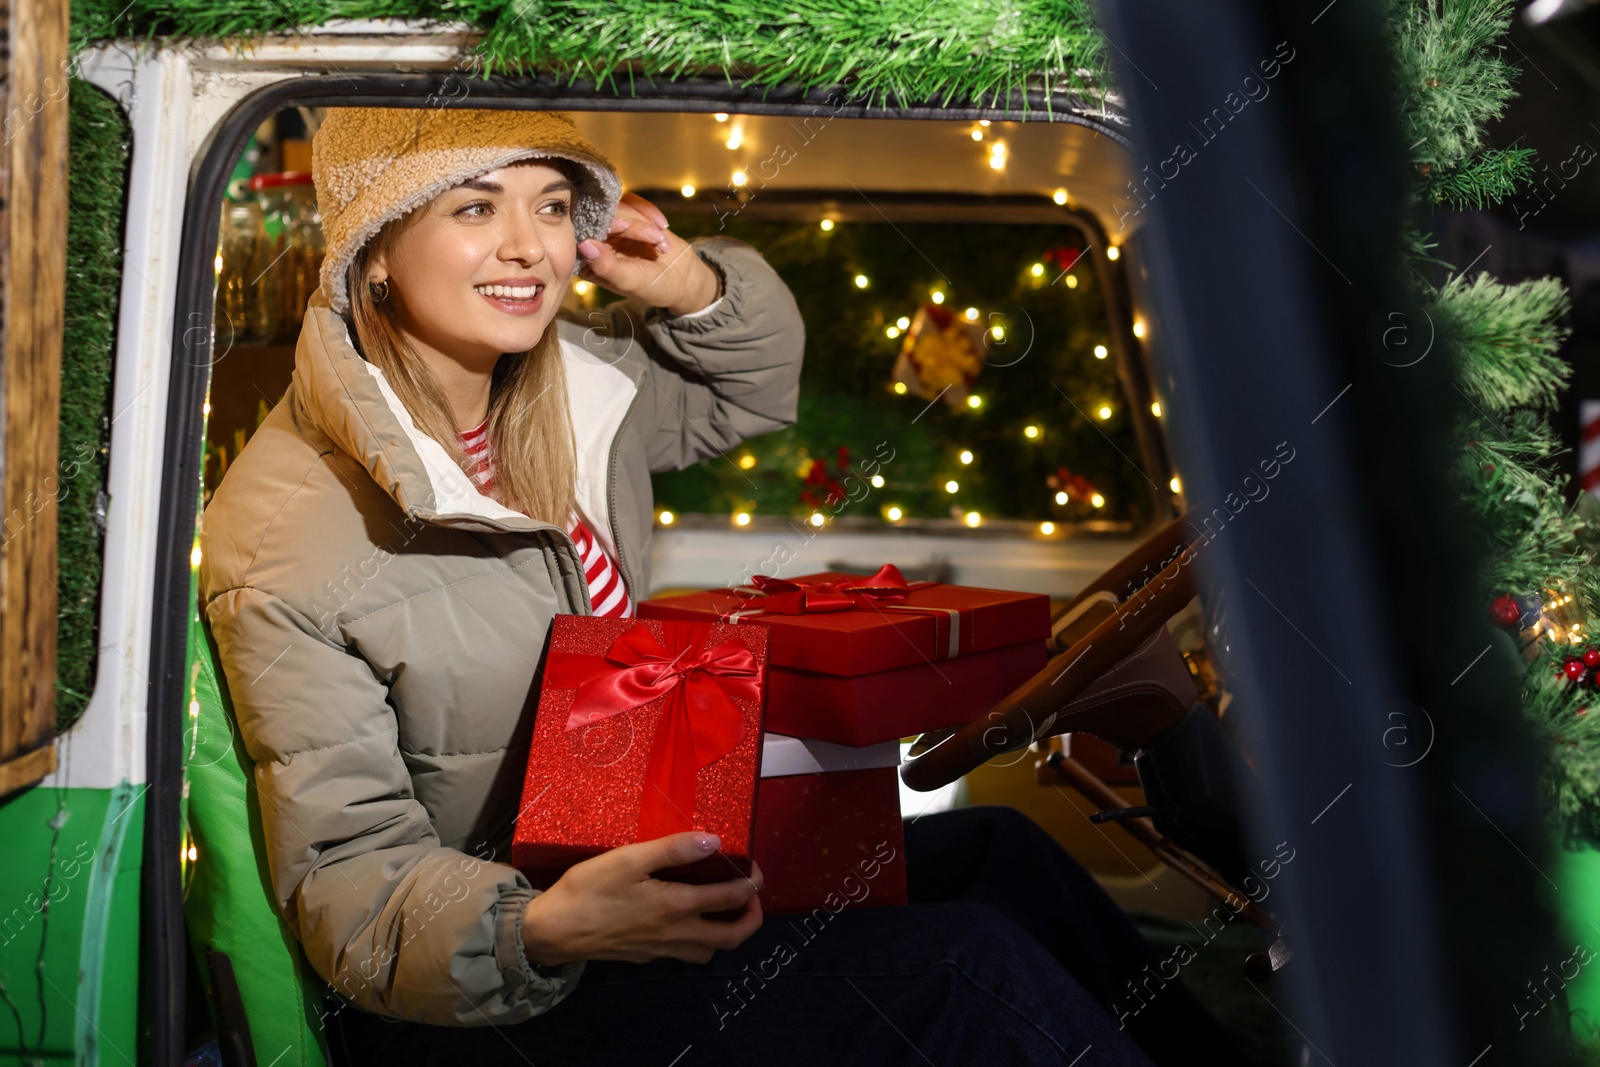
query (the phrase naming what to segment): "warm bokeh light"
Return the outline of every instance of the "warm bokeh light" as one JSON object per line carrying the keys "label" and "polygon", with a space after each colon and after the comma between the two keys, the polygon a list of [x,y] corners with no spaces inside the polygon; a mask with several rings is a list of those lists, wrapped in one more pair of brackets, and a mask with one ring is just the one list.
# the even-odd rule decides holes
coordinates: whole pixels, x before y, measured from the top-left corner
{"label": "warm bokeh light", "polygon": [[192,549],[190,560],[191,566],[197,568],[200,564],[202,560],[202,549],[197,542]]}
{"label": "warm bokeh light", "polygon": [[1120,255],[1120,252],[1117,246],[1112,245],[1107,248],[1106,257],[1110,260],[1114,261],[1118,259]]}
{"label": "warm bokeh light", "polygon": [[981,129],[974,129],[971,133],[971,138],[975,141],[980,141],[983,139],[984,135]]}
{"label": "warm bokeh light", "polygon": [[881,474],[875,474],[870,478],[871,485],[876,488],[882,488],[885,484],[885,480]]}
{"label": "warm bokeh light", "polygon": [[982,402],[982,398],[976,394],[968,395],[967,402],[968,406],[975,409],[981,406]]}
{"label": "warm bokeh light", "polygon": [[1112,408],[1108,405],[1101,405],[1097,411],[1098,417],[1103,420],[1109,419],[1112,415]]}
{"label": "warm bokeh light", "polygon": [[1065,283],[1069,289],[1075,289],[1078,284],[1078,280],[1074,274],[1068,274],[1065,279]]}
{"label": "warm bokeh light", "polygon": [[1057,205],[1065,205],[1068,199],[1068,195],[1065,189],[1057,189],[1052,198]]}
{"label": "warm bokeh light", "polygon": [[751,517],[749,513],[741,511],[735,514],[734,521],[738,526],[745,526],[749,524]]}
{"label": "warm bokeh light", "polygon": [[675,518],[674,514],[669,510],[662,510],[658,516],[658,521],[663,525],[671,525]]}
{"label": "warm bokeh light", "polygon": [[894,393],[904,395],[907,391],[907,385],[903,382],[895,382],[893,386]]}
{"label": "warm bokeh light", "polygon": [[891,325],[886,328],[886,336],[891,339],[897,338],[901,332],[901,328],[895,325]]}
{"label": "warm bokeh light", "polygon": [[1145,334],[1145,328],[1143,322],[1137,321],[1133,324],[1132,331],[1136,338],[1143,338]]}
{"label": "warm bokeh light", "polygon": [[980,513],[973,511],[967,511],[964,516],[965,523],[970,527],[975,527],[979,525],[981,521]]}
{"label": "warm bokeh light", "polygon": [[745,171],[741,170],[735,170],[731,177],[732,184],[736,187],[743,187],[747,181],[747,175]]}
{"label": "warm bokeh light", "polygon": [[903,510],[898,506],[891,505],[886,509],[885,514],[890,521],[899,521],[903,516]]}
{"label": "warm bokeh light", "polygon": [[735,149],[739,148],[742,142],[742,127],[735,125],[726,141],[726,146],[730,149]]}
{"label": "warm bokeh light", "polygon": [[835,224],[833,220],[829,219],[822,219],[819,224],[821,229],[826,232],[834,229]]}
{"label": "warm bokeh light", "polygon": [[715,113],[714,117],[717,122],[726,122],[729,117],[729,113]]}
{"label": "warm bokeh light", "polygon": [[1092,351],[1096,359],[1106,359],[1109,353],[1106,346],[1102,344],[1103,345],[1096,345]]}
{"label": "warm bokeh light", "polygon": [[1152,401],[1151,406],[1152,415],[1159,418],[1162,414],[1162,408],[1159,401]]}
{"label": "warm bokeh light", "polygon": [[1030,266],[1030,274],[1034,277],[1042,277],[1045,269],[1043,263],[1036,262]]}
{"label": "warm bokeh light", "polygon": [[683,197],[690,198],[695,195],[696,190],[694,185],[686,183],[682,186],[680,191]]}
{"label": "warm bokeh light", "polygon": [[820,512],[814,512],[810,515],[810,524],[816,527],[822,526],[825,521],[824,515]]}
{"label": "warm bokeh light", "polygon": [[741,455],[738,461],[738,466],[745,471],[751,469],[756,465],[757,461],[755,455],[748,453]]}
{"label": "warm bokeh light", "polygon": [[945,299],[945,293],[941,290],[936,289],[931,292],[930,297],[931,301],[936,304],[942,304]]}
{"label": "warm bokeh light", "polygon": [[966,464],[970,464],[974,458],[974,454],[969,450],[964,449],[960,452],[958,457],[961,463]]}
{"label": "warm bokeh light", "polygon": [[1170,481],[1170,488],[1173,493],[1181,493],[1182,491],[1180,478],[1178,476],[1174,476]]}
{"label": "warm bokeh light", "polygon": [[862,274],[858,274],[854,276],[854,284],[859,288],[865,289],[869,284],[868,278]]}
{"label": "warm bokeh light", "polygon": [[1047,520],[1040,523],[1039,528],[1039,532],[1043,535],[1048,536],[1054,533],[1055,527],[1053,522]]}
{"label": "warm bokeh light", "polygon": [[1054,499],[1056,504],[1061,505],[1066,505],[1069,501],[1069,495],[1064,491],[1058,491],[1055,495]]}
{"label": "warm bokeh light", "polygon": [[1090,501],[1091,505],[1096,508],[1100,508],[1105,504],[1105,499],[1100,493],[1096,493],[1091,496]]}
{"label": "warm bokeh light", "polygon": [[970,307],[965,310],[965,317],[970,321],[975,321],[979,316],[979,310],[974,307]]}
{"label": "warm bokeh light", "polygon": [[585,280],[579,279],[574,282],[573,288],[576,294],[580,296],[584,296],[588,294],[591,288],[591,284]]}
{"label": "warm bokeh light", "polygon": [[1005,330],[1003,326],[995,325],[989,331],[991,337],[997,341],[1003,340],[1005,335]]}
{"label": "warm bokeh light", "polygon": [[952,479],[944,483],[944,487],[947,492],[952,494],[958,491],[959,487],[958,482]]}
{"label": "warm bokeh light", "polygon": [[1026,438],[1031,439],[1035,439],[1039,438],[1041,431],[1037,425],[1030,424],[1025,426],[1023,431]]}
{"label": "warm bokeh light", "polygon": [[896,320],[896,326],[903,330],[909,328],[911,320],[907,316],[902,316]]}

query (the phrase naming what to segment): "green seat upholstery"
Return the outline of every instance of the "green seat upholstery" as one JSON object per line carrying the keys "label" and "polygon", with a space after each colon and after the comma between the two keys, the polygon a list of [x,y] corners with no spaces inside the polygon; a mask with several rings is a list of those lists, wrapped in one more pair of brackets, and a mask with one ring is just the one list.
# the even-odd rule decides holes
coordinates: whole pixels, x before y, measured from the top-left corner
{"label": "green seat upholstery", "polygon": [[183,896],[186,923],[202,976],[207,973],[206,950],[216,950],[229,956],[243,1003],[258,1067],[326,1067],[328,1056],[321,1018],[323,982],[310,968],[273,899],[251,760],[236,725],[214,641],[198,610],[189,627],[187,660],[190,683],[189,728],[185,734],[188,828],[195,848]]}

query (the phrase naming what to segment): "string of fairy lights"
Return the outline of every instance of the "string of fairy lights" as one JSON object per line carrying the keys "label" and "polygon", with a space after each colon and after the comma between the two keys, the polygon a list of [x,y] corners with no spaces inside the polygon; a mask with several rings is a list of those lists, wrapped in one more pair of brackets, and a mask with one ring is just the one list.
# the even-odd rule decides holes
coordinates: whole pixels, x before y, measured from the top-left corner
{"label": "string of fairy lights", "polygon": [[[742,153],[727,179],[735,195],[743,195],[750,183],[748,156],[751,146],[739,116],[717,112],[711,118],[726,127],[726,134],[718,134],[728,150]],[[972,141],[985,146],[988,166],[999,172],[1006,168],[1010,152],[1007,144],[986,119],[976,121],[969,133]],[[1053,477],[1047,489],[1057,507],[1081,501],[1097,512],[1108,503],[1103,493],[1079,479],[1073,487],[1057,484]],[[1081,284],[1070,264],[1055,276],[1045,262],[1033,262],[1025,271],[1035,289],[1061,281],[1070,290]],[[879,505],[878,512],[885,523],[898,526],[910,520],[909,507],[892,500]],[[1119,405],[1115,399],[1107,398],[1087,404],[1088,413],[1103,423],[1112,419]],[[913,317],[904,314],[884,326],[884,335],[891,340],[902,338],[913,326]],[[928,289],[928,302],[940,308],[952,301],[949,284],[942,280]],[[953,507],[950,512],[968,527],[980,527],[987,519],[979,510]],[[997,313],[987,316],[978,306],[968,306],[952,313],[969,324],[1001,318]],[[749,506],[733,509],[728,519],[734,527],[749,527],[756,517]],[[1036,443],[1045,439],[1046,427],[1039,422],[1030,422],[1021,428],[1025,440]],[[969,468],[977,458],[972,448],[955,444],[952,451],[961,468]],[[573,286],[575,294],[586,304],[597,294],[593,283],[578,279]],[[1004,343],[1008,325],[996,320],[984,332],[991,341]],[[813,527],[824,527],[834,518],[821,508],[813,508],[806,520]],[[962,492],[960,475],[943,478],[942,487],[947,496],[954,499]],[[680,517],[668,507],[657,508],[655,519],[660,526],[672,526]],[[874,281],[865,273],[855,272],[850,280],[856,291],[869,291]],[[1061,524],[1048,519],[1036,523],[1037,534],[1048,537],[1057,533]],[[734,459],[741,470],[749,471],[760,461],[747,450]],[[981,410],[986,399],[978,391],[965,396],[964,405],[971,411]],[[843,220],[824,216],[816,223],[822,233],[833,233]],[[886,387],[904,397],[914,392],[904,380],[895,380]],[[1135,339],[1144,340],[1147,330],[1143,321],[1136,316],[1130,329]],[[694,181],[686,181],[678,189],[684,199],[694,198],[699,190]],[[1093,345],[1092,353],[1096,360],[1108,360],[1112,353],[1105,343]],[[1064,207],[1071,201],[1067,190],[1059,187],[1052,194],[1053,202]],[[1106,246],[1105,257],[1113,262],[1120,258],[1120,250],[1114,243]],[[1159,398],[1151,401],[1150,413],[1159,420],[1164,414]],[[880,473],[869,478],[874,489],[883,489],[887,483]],[[813,460],[805,458],[796,472],[804,479]],[[1174,475],[1169,488],[1175,494],[1181,494],[1181,481]]]}

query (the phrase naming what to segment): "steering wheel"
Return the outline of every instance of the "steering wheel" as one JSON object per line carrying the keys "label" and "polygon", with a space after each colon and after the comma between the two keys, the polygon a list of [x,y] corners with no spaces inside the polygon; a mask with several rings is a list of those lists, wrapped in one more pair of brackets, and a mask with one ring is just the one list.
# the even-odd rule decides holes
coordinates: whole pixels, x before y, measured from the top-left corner
{"label": "steering wheel", "polygon": [[[1083,702],[1077,709],[1069,706],[1097,681],[1165,638],[1165,623],[1191,600],[1197,587],[1192,566],[1205,537],[1189,540],[1191,512],[1187,512],[1157,530],[1073,598],[1057,622],[1052,640],[1060,649],[1036,675],[1000,700],[993,708],[901,766],[901,778],[912,790],[931,791],[956,780],[995,756],[1022,748],[1050,734],[1084,731],[1095,735],[1132,754],[1179,721],[1188,707],[1173,699],[1140,701],[1132,707],[1124,701]],[[1115,591],[1148,576],[1130,596],[1119,600]]]}

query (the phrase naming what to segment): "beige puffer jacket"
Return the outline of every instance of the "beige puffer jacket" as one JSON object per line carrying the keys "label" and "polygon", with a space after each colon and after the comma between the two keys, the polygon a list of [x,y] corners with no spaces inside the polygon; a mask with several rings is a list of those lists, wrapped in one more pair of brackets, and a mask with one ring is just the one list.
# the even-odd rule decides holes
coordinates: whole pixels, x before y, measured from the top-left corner
{"label": "beige puffer jacket", "polygon": [[[351,1005],[390,1016],[444,1025],[508,1025],[549,1009],[571,991],[585,966],[580,961],[541,973],[523,955],[521,913],[536,890],[506,862],[539,692],[538,671],[548,627],[556,613],[593,614],[582,567],[567,532],[482,496],[437,442],[421,434],[377,367],[360,357],[344,322],[317,292],[300,333],[291,386],[236,459],[203,514],[199,583],[243,739],[253,760],[272,880],[279,906],[315,969]],[[557,321],[578,448],[577,502],[618,564],[631,598],[648,596],[653,472],[681,468],[795,421],[805,332],[793,295],[756,249],[729,237],[695,238],[691,246],[723,276],[723,295],[705,312],[677,318],[633,300]]]}

